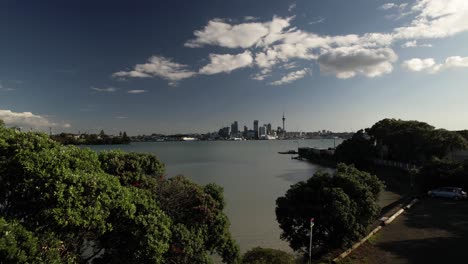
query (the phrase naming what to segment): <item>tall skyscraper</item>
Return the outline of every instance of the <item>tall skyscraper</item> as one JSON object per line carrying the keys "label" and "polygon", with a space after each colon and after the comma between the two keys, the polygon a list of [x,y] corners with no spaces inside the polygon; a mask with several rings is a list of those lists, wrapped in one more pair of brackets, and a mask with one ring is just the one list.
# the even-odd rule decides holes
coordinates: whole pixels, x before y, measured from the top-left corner
{"label": "tall skyscraper", "polygon": [[234,122],[231,126],[231,137],[238,137],[238,131],[239,133],[238,127],[238,123],[239,122],[235,121]]}
{"label": "tall skyscraper", "polygon": [[272,125],[269,123],[267,126],[267,135],[272,135]]}
{"label": "tall skyscraper", "polygon": [[286,119],[283,111],[282,123],[283,121],[283,128],[282,129],[284,133],[285,131],[285,121]]}
{"label": "tall skyscraper", "polygon": [[262,138],[266,136],[267,134],[267,127],[265,124],[263,127],[262,125],[259,129],[259,137],[263,137]]}
{"label": "tall skyscraper", "polygon": [[259,122],[258,120],[254,120],[254,125],[253,123],[255,133],[255,137],[258,138],[259,133],[259,129],[258,122]]}

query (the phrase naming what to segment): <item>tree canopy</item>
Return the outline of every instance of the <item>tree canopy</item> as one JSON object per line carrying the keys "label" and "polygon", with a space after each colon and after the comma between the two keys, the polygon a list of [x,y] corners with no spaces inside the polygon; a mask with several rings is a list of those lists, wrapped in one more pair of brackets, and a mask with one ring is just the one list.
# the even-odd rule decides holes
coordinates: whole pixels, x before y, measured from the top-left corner
{"label": "tree canopy", "polygon": [[449,131],[442,129],[436,129],[432,126],[426,123],[417,121],[408,121],[393,119],[384,119],[374,124],[371,128],[357,131],[352,138],[346,140],[338,146],[335,153],[335,157],[337,161],[355,165],[360,168],[366,167],[371,159],[376,158],[387,159],[395,161],[417,164],[424,164],[434,158],[443,159],[449,152],[468,148],[468,132],[464,131]]}
{"label": "tree canopy", "polygon": [[[232,239],[228,230],[229,223],[223,211],[224,207],[222,189],[214,185],[199,186],[182,177],[164,180],[164,165],[153,155],[112,151],[98,154],[91,150],[62,145],[49,139],[44,133],[24,133],[0,127],[0,229],[9,235],[0,239],[0,256],[18,263],[62,262],[79,263],[90,261],[96,263],[211,263],[210,253],[218,252],[228,264],[237,261],[239,253],[237,245]],[[187,196],[191,201],[176,203],[168,202]]]}
{"label": "tree canopy", "polygon": [[335,154],[336,160],[348,164],[353,164],[358,167],[364,167],[368,163],[370,158],[374,158],[376,153],[373,141],[368,138],[363,130],[359,130],[351,138],[346,140],[339,145],[336,149]]}
{"label": "tree canopy", "polygon": [[394,160],[415,163],[422,163],[428,161],[433,157],[442,158],[450,151],[460,149],[465,149],[468,145],[467,140],[459,133],[442,129],[436,129],[432,126],[426,123],[417,121],[408,121],[392,119],[383,119],[372,126],[367,132],[377,143],[378,146],[384,146],[388,148],[388,158]]}
{"label": "tree canopy", "polygon": [[313,229],[314,251],[317,255],[327,250],[349,244],[367,233],[367,228],[378,215],[380,211],[376,201],[379,194],[384,185],[379,181],[377,177],[366,172],[360,171],[352,166],[339,164],[334,174],[319,172],[309,179],[291,186],[284,196],[277,199],[276,216],[282,230],[281,238],[287,240],[293,250],[300,252],[307,252],[309,244],[310,219],[314,218],[315,225]]}
{"label": "tree canopy", "polygon": [[286,252],[280,250],[267,248],[256,247],[244,253],[242,260],[242,264],[291,264],[295,263],[294,256]]}

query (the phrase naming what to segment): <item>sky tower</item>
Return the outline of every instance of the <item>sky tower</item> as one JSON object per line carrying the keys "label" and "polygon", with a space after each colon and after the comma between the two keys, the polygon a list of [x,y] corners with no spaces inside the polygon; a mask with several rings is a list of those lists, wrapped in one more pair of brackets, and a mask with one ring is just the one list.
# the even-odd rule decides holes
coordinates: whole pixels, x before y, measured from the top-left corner
{"label": "sky tower", "polygon": [[283,124],[283,132],[285,132],[285,121],[286,119],[284,115],[284,111],[283,114],[282,120]]}

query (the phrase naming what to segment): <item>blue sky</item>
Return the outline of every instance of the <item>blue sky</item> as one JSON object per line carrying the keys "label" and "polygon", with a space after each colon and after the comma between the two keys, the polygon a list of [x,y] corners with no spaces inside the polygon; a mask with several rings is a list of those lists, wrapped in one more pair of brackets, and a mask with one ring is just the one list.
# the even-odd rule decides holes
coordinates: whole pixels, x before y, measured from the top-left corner
{"label": "blue sky", "polygon": [[41,1],[3,0],[0,7],[0,116],[7,124],[42,130],[95,132],[103,129],[111,134],[125,129],[129,134],[193,132],[214,131],[235,121],[252,127],[253,120],[280,126],[282,112],[286,113],[286,130],[309,131],[325,129],[337,131],[352,131],[370,126],[385,117],[423,120],[435,126],[450,129],[468,129],[468,85],[468,2],[464,0],[419,0],[395,1],[365,0],[269,1],[265,0],[157,1]]}

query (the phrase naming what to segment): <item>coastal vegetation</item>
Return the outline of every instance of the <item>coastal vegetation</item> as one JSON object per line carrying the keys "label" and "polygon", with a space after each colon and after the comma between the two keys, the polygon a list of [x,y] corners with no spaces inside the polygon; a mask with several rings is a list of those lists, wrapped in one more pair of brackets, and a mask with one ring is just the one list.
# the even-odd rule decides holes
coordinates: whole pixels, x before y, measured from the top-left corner
{"label": "coastal vegetation", "polygon": [[239,249],[229,232],[229,222],[223,210],[225,206],[222,188],[212,184],[200,186],[181,176],[169,179],[164,178],[164,165],[153,155],[120,152],[116,151],[97,153],[88,149],[81,149],[74,146],[65,146],[50,139],[47,135],[39,133],[25,133],[6,128],[2,125],[0,129],[0,233],[0,259],[8,263],[211,263],[211,254],[219,254],[225,263],[234,263],[239,261]]}
{"label": "coastal vegetation", "polygon": [[55,135],[51,135],[50,138],[65,145],[103,145],[124,144],[128,144],[132,141],[125,131],[124,132],[120,132],[118,136],[107,135],[103,130],[98,134],[88,134],[86,133],[77,135],[69,133],[62,133]]}
{"label": "coastal vegetation", "polygon": [[344,162],[358,166],[364,166],[373,159],[384,159],[418,165],[423,165],[435,158],[442,159],[451,152],[457,150],[466,149],[468,145],[467,135],[466,131],[448,131],[444,129],[436,129],[432,126],[426,123],[417,121],[408,121],[393,119],[383,119],[375,124],[370,128],[358,131],[351,139],[345,140],[342,144],[337,147],[335,156],[338,162]]}
{"label": "coastal vegetation", "polygon": [[298,183],[291,186],[284,196],[277,199],[276,216],[282,231],[281,238],[288,241],[292,249],[299,253],[304,254],[308,252],[310,235],[310,220],[314,217],[313,238],[313,256],[319,256],[333,249],[349,245],[367,233],[369,226],[381,212],[376,200],[383,187],[383,183],[375,176],[344,164],[339,164],[333,174],[319,172],[307,180]]}
{"label": "coastal vegetation", "polygon": [[460,162],[453,162],[448,160],[434,159],[423,167],[421,169],[417,175],[417,180],[423,184],[423,188],[427,190],[443,186],[454,186],[461,187],[468,190],[468,161]]}
{"label": "coastal vegetation", "polygon": [[245,253],[242,258],[242,264],[292,264],[296,262],[294,256],[286,252],[279,250],[267,248],[255,247]]}

